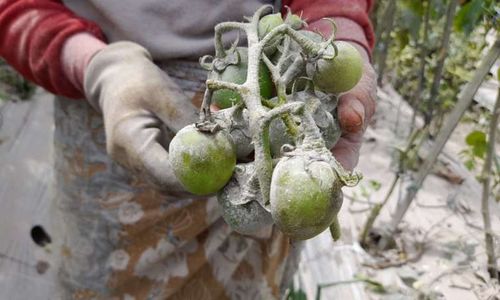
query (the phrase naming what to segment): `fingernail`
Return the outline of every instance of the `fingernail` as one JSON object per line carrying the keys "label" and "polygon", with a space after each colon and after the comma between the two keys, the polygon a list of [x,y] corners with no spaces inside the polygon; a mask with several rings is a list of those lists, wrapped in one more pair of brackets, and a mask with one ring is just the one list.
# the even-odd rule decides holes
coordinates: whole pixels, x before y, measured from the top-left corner
{"label": "fingernail", "polygon": [[353,100],[347,105],[346,109],[342,115],[343,121],[342,123],[344,130],[351,132],[356,132],[362,129],[365,116],[365,112],[364,107],[360,101],[356,99],[351,99]]}
{"label": "fingernail", "polygon": [[358,116],[358,121],[356,125],[361,126],[363,123],[365,115],[365,112],[364,107],[360,101],[356,99],[355,98],[352,102],[351,107],[352,112]]}

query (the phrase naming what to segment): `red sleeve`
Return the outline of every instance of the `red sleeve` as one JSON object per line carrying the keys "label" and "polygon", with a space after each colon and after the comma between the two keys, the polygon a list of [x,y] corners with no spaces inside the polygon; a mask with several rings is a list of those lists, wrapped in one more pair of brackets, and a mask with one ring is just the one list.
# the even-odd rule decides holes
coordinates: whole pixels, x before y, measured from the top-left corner
{"label": "red sleeve", "polygon": [[65,7],[60,0],[0,0],[0,55],[19,72],[25,77],[53,93],[72,98],[81,98],[82,95],[78,88],[73,85],[64,74],[61,62],[61,53],[65,40],[70,36],[79,32],[88,32],[103,40],[103,33],[97,25],[78,17]]}
{"label": "red sleeve", "polygon": [[[369,50],[373,49],[375,41],[374,31],[369,17],[369,13],[375,0],[284,0],[282,5],[290,7],[290,8],[294,13],[300,14],[302,11],[302,16],[308,23],[312,23],[326,17],[341,17],[349,19],[357,23],[364,32],[365,38],[361,40],[357,39],[353,40]],[[338,39],[349,40],[349,37],[342,36]],[[342,35],[341,31],[338,35]]]}

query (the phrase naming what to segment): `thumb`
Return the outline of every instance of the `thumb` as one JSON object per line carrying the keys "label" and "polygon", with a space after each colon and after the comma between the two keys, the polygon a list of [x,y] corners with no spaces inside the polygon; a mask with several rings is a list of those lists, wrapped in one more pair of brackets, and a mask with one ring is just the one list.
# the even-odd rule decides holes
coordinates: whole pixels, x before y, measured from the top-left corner
{"label": "thumb", "polygon": [[353,94],[347,94],[342,96],[339,102],[338,109],[338,113],[340,126],[343,132],[348,133],[355,133],[363,131],[365,122],[365,109],[363,105]]}

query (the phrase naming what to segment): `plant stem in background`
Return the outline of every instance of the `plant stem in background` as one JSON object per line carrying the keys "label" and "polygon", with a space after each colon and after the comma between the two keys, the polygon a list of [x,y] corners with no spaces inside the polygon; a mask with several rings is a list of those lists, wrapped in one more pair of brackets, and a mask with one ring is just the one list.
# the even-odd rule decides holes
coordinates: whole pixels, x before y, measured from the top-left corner
{"label": "plant stem in background", "polygon": [[433,115],[434,111],[434,107],[439,90],[441,80],[444,68],[444,64],[448,53],[450,38],[452,30],[453,21],[458,3],[458,0],[450,0],[448,5],[445,25],[441,45],[439,49],[439,55],[433,81],[430,92],[430,98],[429,96],[428,106],[425,112],[425,125],[427,125],[431,122]]}
{"label": "plant stem in background", "polygon": [[400,150],[399,155],[397,170],[394,178],[386,195],[384,199],[381,203],[377,203],[372,209],[368,217],[361,234],[359,240],[360,244],[364,247],[366,246],[366,239],[380,213],[381,209],[385,206],[393,192],[398,182],[406,171],[411,162],[410,162],[413,158],[410,153],[416,149],[420,148],[420,144],[416,145],[415,143],[419,138],[422,142],[421,135],[426,135],[426,131],[420,134],[418,129],[417,131],[413,132],[407,143],[407,145],[404,150]]}
{"label": "plant stem in background", "polygon": [[436,161],[439,154],[463,115],[470,105],[477,90],[492,66],[496,61],[500,54],[500,39],[497,39],[494,44],[482,60],[480,65],[475,72],[471,81],[466,85],[457,102],[436,138],[435,142],[428,156],[415,177],[414,181],[407,191],[403,201],[399,202],[391,222],[390,228],[390,232],[394,232],[406,213],[414,198]]}
{"label": "plant stem in background", "polygon": [[375,29],[375,33],[376,41],[380,36],[378,33],[380,29],[379,23],[380,15],[379,10],[381,10],[382,4],[383,1],[375,1],[372,8],[372,12],[370,15],[370,20],[374,29]]}
{"label": "plant stem in background", "polygon": [[400,172],[396,173],[394,178],[388,191],[384,199],[381,203],[377,203],[372,209],[367,219],[359,239],[360,244],[364,247],[365,247],[367,237],[376,220],[379,215],[381,210],[385,205],[388,201],[390,197],[393,192],[396,185],[400,178]]}
{"label": "plant stem in background", "polygon": [[[376,41],[380,41],[382,39],[382,35],[385,31],[388,24],[386,23],[388,23],[387,16],[388,18],[387,12],[389,9],[392,2],[396,2],[391,0],[385,9],[385,13],[383,13],[379,16],[381,21],[382,22],[378,22],[379,21],[376,15],[373,19],[378,23],[373,23],[373,25],[376,29],[375,30],[375,37]],[[378,8],[379,5],[382,10],[383,8],[381,2],[383,1],[376,1],[375,5],[377,6],[374,8]]]}
{"label": "plant stem in background", "polygon": [[488,148],[484,165],[481,176],[482,186],[483,184],[482,203],[482,213],[484,226],[485,242],[487,256],[488,268],[487,268],[491,278],[498,279],[498,271],[496,263],[496,258],[494,248],[494,244],[491,225],[489,205],[490,192],[491,172],[493,157],[495,154],[495,137],[497,129],[500,112],[500,89],[499,89],[490,124],[488,139]]}
{"label": "plant stem in background", "polygon": [[377,82],[379,86],[381,86],[384,72],[385,70],[387,57],[389,48],[389,44],[391,40],[390,35],[392,31],[395,17],[396,7],[396,0],[390,0],[388,6],[384,15],[382,19],[384,21],[380,25],[380,31],[378,31],[379,37],[379,42],[383,47],[380,51],[377,62],[378,62],[378,77]]}
{"label": "plant stem in background", "polygon": [[338,281],[329,283],[319,284],[317,286],[316,295],[315,300],[320,300],[321,298],[321,291],[326,288],[333,287],[339,285],[358,283],[364,283],[372,290],[378,293],[385,293],[386,289],[383,284],[379,282],[369,278],[363,275],[356,275],[353,279],[349,280]]}
{"label": "plant stem in background", "polygon": [[426,58],[428,53],[427,48],[428,37],[430,13],[431,9],[430,8],[431,4],[429,0],[424,2],[425,8],[424,23],[423,32],[423,36],[419,46],[419,53],[420,67],[418,75],[418,81],[417,88],[411,100],[410,99],[410,104],[413,108],[412,117],[410,125],[410,129],[409,134],[413,132],[414,128],[419,105],[418,105],[421,99],[421,91],[425,89],[425,76]]}

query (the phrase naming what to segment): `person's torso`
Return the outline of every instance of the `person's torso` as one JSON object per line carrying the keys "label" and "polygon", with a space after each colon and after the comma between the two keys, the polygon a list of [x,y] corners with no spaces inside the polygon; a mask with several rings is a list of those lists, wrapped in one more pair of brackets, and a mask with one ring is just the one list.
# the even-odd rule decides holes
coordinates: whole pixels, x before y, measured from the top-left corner
{"label": "person's torso", "polygon": [[[163,61],[173,59],[189,58],[194,59],[213,52],[213,29],[216,24],[226,21],[242,21],[244,16],[251,16],[262,4],[274,4],[274,0],[149,0],[145,1],[127,0],[64,0],[65,5],[81,17],[94,21],[102,28],[109,42],[124,40],[136,42],[149,50],[155,60]],[[227,36],[228,40],[236,38],[236,32]]]}

